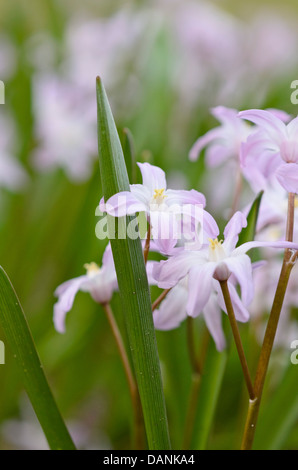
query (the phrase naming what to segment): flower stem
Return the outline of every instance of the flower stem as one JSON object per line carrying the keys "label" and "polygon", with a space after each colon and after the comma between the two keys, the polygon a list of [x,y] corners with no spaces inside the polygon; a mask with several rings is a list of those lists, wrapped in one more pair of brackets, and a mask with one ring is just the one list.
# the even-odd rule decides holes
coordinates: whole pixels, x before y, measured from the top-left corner
{"label": "flower stem", "polygon": [[143,421],[142,410],[138,391],[136,383],[131,368],[130,364],[125,348],[120,331],[117,324],[109,302],[101,305],[105,313],[113,334],[123,366],[128,384],[133,408],[134,416],[134,446],[135,450],[140,450],[144,448],[144,434]]}
{"label": "flower stem", "polygon": [[144,248],[144,253],[143,251],[145,264],[146,266],[148,258],[150,246],[151,230],[150,222],[149,221],[147,235]]}
{"label": "flower stem", "polygon": [[152,311],[153,311],[157,308],[167,295],[170,292],[171,288],[167,289],[165,289],[160,295],[152,304]]}
{"label": "flower stem", "polygon": [[[276,333],[283,303],[290,275],[292,269],[294,264],[295,254],[292,260],[292,251],[286,248],[284,255],[283,263],[268,322],[264,337],[263,343],[258,364],[254,386],[255,396],[256,397],[253,403],[249,403],[248,412],[244,432],[241,448],[243,450],[248,450],[252,448],[261,400],[271,354]],[[295,198],[295,193],[289,193],[288,198],[288,208],[286,232],[286,241],[293,241],[294,220]]]}
{"label": "flower stem", "polygon": [[227,311],[231,326],[238,353],[244,376],[249,395],[250,400],[254,400],[255,397],[252,383],[247,363],[242,343],[237,323],[235,316],[233,307],[229,291],[227,280],[223,281],[219,281],[223,295]]}

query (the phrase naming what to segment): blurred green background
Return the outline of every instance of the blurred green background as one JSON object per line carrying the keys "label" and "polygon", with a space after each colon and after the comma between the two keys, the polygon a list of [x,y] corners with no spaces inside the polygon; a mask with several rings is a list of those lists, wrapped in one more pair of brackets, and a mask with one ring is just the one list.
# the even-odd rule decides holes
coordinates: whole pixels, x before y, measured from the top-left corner
{"label": "blurred green background", "polygon": [[[232,1],[202,2],[193,0],[144,2],[90,1],[35,1],[5,0],[0,3],[0,78],[5,84],[5,105],[0,105],[0,118],[8,121],[13,136],[8,143],[0,136],[0,153],[9,154],[26,173],[26,183],[15,187],[0,182],[0,263],[8,273],[20,298],[43,364],[60,408],[79,448],[126,449],[130,446],[131,405],[124,374],[107,322],[100,307],[87,294],[79,293],[67,321],[67,332],[62,336],[54,330],[52,318],[55,288],[63,282],[82,274],[84,263],[94,261],[99,263],[106,243],[95,237],[95,210],[102,195],[96,151],[95,75],[101,75],[107,89],[120,135],[124,127],[130,128],[134,138],[138,161],[148,161],[162,167],[168,174],[169,187],[194,188],[206,193],[208,210],[223,224],[233,182],[219,174],[215,196],[212,176],[206,170],[203,159],[193,164],[188,159],[188,153],[196,138],[217,124],[208,111],[212,106],[223,105],[236,108],[277,107],[296,115],[296,108],[290,101],[290,83],[297,78],[297,2],[253,1],[248,4]],[[256,443],[260,448],[298,449],[298,432],[297,369],[290,364],[290,346],[288,350],[275,350],[265,393]],[[0,403],[0,448],[47,448],[37,421],[24,393],[12,355],[6,347],[6,365],[0,365],[1,398]],[[191,379],[186,342],[186,324],[175,331],[157,332],[173,448],[180,448]],[[247,400],[235,347],[231,346],[208,446],[212,449],[238,448]],[[259,348],[252,325],[248,324],[240,326],[252,371],[255,369]],[[72,154],[90,169],[85,176],[71,175]],[[126,337],[119,299],[116,293],[112,303],[125,341]],[[203,322],[197,318],[198,344],[204,332]],[[153,289],[153,299],[159,291]]]}

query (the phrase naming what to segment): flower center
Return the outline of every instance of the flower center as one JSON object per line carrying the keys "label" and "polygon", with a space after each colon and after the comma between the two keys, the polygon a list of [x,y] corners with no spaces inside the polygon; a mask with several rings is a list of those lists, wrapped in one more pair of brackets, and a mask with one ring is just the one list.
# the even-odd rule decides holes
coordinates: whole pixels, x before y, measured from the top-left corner
{"label": "flower center", "polygon": [[156,204],[161,205],[166,197],[165,193],[165,189],[163,188],[161,189],[156,189],[154,190],[153,201]]}
{"label": "flower center", "polygon": [[223,241],[222,240],[218,241],[217,237],[216,239],[209,239],[209,260],[212,261],[220,261],[226,257],[226,254],[224,249],[222,245]]}
{"label": "flower center", "polygon": [[99,273],[101,269],[95,262],[90,262],[92,263],[88,263],[84,264],[84,268],[85,268],[87,272],[87,276],[92,277],[93,277]]}

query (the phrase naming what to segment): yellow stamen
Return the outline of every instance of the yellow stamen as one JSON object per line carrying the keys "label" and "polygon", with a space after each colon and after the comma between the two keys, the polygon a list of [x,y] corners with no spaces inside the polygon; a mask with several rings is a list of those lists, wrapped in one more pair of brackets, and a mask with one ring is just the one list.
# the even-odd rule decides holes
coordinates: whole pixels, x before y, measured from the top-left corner
{"label": "yellow stamen", "polygon": [[224,240],[218,240],[217,238],[215,239],[209,239],[210,244],[209,245],[209,260],[212,261],[219,261],[225,257],[226,256],[225,251],[222,245],[223,241]]}
{"label": "yellow stamen", "polygon": [[218,240],[218,238],[213,239],[209,238],[208,240],[210,243],[209,247],[214,250],[223,243],[223,240]]}
{"label": "yellow stamen", "polygon": [[84,267],[87,271],[87,275],[93,275],[99,272],[100,270],[99,266],[94,262],[90,262],[92,263],[88,263],[84,264]]}
{"label": "yellow stamen", "polygon": [[166,196],[164,193],[165,193],[165,189],[163,188],[161,189],[155,189],[154,192],[153,198],[156,202],[158,204],[162,204],[162,203]]}

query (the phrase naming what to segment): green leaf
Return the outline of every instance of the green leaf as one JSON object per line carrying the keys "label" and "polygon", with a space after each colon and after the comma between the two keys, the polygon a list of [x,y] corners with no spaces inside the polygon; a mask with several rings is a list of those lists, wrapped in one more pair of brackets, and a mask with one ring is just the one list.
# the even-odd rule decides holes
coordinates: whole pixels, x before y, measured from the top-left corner
{"label": "green leaf", "polygon": [[125,161],[129,179],[130,184],[136,184],[136,155],[134,142],[132,134],[129,129],[125,128],[124,130],[123,128],[123,149]]}
{"label": "green leaf", "polygon": [[191,449],[205,450],[212,425],[219,396],[224,373],[226,367],[228,354],[227,350],[220,352],[216,350],[213,340],[209,341],[206,359],[202,373],[201,382],[199,393],[193,436]]}
{"label": "green leaf", "polygon": [[13,287],[9,279],[4,270],[0,266],[0,320],[6,339],[15,358],[26,390],[28,395],[51,449],[56,450],[60,449],[67,450],[74,450],[75,447],[61,416],[50,389],[37,353],[28,325],[21,306]]}
{"label": "green leaf", "polygon": [[[134,239],[127,237],[120,239],[118,235],[121,229],[127,230],[128,224],[135,222],[135,216],[117,219],[116,236],[111,240],[111,244],[128,336],[143,412],[149,449],[169,449],[170,445],[163,389],[158,352],[152,315],[150,294],[140,238]],[[99,152],[99,160],[104,199],[108,200],[111,196],[121,191],[129,190],[129,182],[122,149],[106,93],[101,80],[97,77],[98,130]],[[112,228],[115,220],[108,216],[108,223]]]}
{"label": "green leaf", "polygon": [[297,382],[297,369],[295,365],[290,365],[278,388],[275,391],[272,397],[268,399],[266,404],[261,411],[255,437],[254,449],[259,450],[278,450],[282,448],[293,427],[294,427],[298,419],[298,405]]}
{"label": "green leaf", "polygon": [[239,236],[239,238],[237,246],[249,241],[253,241],[255,236],[257,222],[258,218],[259,210],[263,194],[262,190],[257,196],[252,205],[250,209],[249,213],[247,217],[247,226],[243,228]]}

